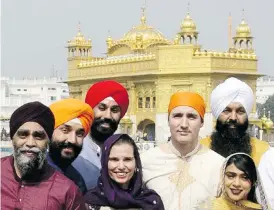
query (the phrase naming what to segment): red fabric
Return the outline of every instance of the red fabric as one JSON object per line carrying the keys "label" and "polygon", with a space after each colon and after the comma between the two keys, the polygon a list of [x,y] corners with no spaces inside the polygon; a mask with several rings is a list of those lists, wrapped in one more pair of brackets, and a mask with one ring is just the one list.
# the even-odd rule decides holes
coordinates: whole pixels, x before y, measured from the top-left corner
{"label": "red fabric", "polygon": [[65,176],[48,165],[48,167],[46,171],[39,182],[27,183],[23,181],[16,175],[15,170],[13,166],[14,160],[12,155],[7,157],[1,158],[1,209],[10,210],[20,209],[21,210],[28,210],[32,209],[39,210],[43,210],[47,209],[54,210],[80,210],[85,209],[83,198],[78,188],[72,181],[65,177]]}
{"label": "red fabric", "polygon": [[119,83],[115,81],[109,80],[104,81],[98,82],[92,85],[87,92],[86,96],[85,101],[88,104],[93,108],[97,105],[103,100],[108,97],[112,97],[118,104],[121,108],[121,118],[124,116],[127,111],[129,103],[129,100],[127,90]]}

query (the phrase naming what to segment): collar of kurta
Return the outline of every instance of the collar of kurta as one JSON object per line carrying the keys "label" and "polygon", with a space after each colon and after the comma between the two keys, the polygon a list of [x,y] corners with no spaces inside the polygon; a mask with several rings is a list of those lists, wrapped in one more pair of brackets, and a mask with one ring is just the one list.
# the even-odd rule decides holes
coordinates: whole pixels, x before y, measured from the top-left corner
{"label": "collar of kurta", "polygon": [[101,150],[100,146],[98,146],[90,135],[86,135],[88,136],[84,139],[84,144],[85,144],[95,152],[95,153],[100,154],[101,157]]}
{"label": "collar of kurta", "polygon": [[198,143],[194,149],[194,150],[184,156],[182,156],[180,152],[175,148],[171,140],[170,142],[169,140],[168,144],[170,148],[170,149],[172,152],[173,153],[177,156],[181,158],[188,158],[198,153],[202,147],[202,146],[198,141]]}

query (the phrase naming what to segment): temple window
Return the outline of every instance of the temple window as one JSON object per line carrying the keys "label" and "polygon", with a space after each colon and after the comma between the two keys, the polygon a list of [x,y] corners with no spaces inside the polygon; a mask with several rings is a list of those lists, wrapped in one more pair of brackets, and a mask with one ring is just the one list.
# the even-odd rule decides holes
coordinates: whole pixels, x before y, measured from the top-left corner
{"label": "temple window", "polygon": [[156,108],[156,97],[153,97],[153,108]]}
{"label": "temple window", "polygon": [[143,99],[144,98],[140,97],[138,99],[138,108],[143,108]]}
{"label": "temple window", "polygon": [[145,106],[145,108],[150,108],[150,97],[146,97]]}

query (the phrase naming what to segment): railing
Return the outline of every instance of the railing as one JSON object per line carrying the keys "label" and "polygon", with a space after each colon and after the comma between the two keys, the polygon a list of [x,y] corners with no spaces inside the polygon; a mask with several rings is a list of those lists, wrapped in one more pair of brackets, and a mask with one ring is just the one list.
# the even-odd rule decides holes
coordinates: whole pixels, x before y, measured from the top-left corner
{"label": "railing", "polygon": [[1,157],[4,157],[12,154],[13,152],[13,150],[12,141],[0,141],[0,145],[1,145],[0,149],[1,153]]}
{"label": "railing", "polygon": [[148,141],[141,139],[142,140],[137,141],[139,140],[135,141],[135,142],[138,148],[140,154],[141,153],[147,151],[155,147],[156,146],[156,142],[154,141]]}

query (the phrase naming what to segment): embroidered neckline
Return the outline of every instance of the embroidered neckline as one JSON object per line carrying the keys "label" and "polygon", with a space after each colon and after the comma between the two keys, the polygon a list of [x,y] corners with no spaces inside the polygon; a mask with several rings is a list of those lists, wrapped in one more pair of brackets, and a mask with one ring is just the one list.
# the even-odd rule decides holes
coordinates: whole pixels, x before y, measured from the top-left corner
{"label": "embroidered neckline", "polygon": [[195,150],[193,150],[184,156],[182,156],[180,152],[175,148],[171,141],[169,142],[168,143],[169,147],[172,153],[173,153],[177,156],[181,158],[188,158],[196,154],[201,150],[202,146],[199,142],[197,144],[195,148],[193,149]]}

